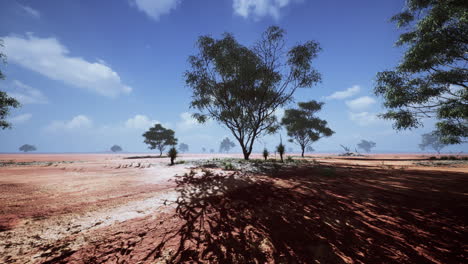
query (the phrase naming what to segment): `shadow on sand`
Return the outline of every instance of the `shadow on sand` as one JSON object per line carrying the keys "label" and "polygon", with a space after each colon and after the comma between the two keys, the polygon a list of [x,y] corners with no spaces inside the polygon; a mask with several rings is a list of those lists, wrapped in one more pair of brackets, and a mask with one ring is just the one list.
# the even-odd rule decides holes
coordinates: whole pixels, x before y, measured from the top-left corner
{"label": "shadow on sand", "polygon": [[397,170],[375,170],[340,167],[331,168],[321,167],[306,167],[299,170],[289,171],[268,175],[252,177],[234,171],[223,175],[206,170],[196,169],[176,180],[179,197],[176,203],[176,217],[181,219],[182,225],[176,230],[166,233],[163,240],[146,256],[145,260],[163,259],[169,263],[190,262],[233,263],[462,263],[466,256],[463,247],[467,244],[465,228],[466,222],[467,188],[466,174],[456,173]]}

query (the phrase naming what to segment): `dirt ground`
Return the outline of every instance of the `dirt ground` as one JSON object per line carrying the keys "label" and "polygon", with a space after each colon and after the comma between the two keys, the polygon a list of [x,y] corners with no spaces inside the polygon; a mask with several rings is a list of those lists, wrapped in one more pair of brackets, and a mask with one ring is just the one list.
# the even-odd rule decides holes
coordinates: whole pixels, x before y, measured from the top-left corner
{"label": "dirt ground", "polygon": [[430,161],[427,156],[394,154],[359,157],[340,157],[333,155],[311,155],[303,159],[296,157],[288,163],[254,161],[242,162],[239,155],[183,155],[178,160],[185,161],[170,167],[168,158],[146,158],[126,159],[136,154],[1,154],[0,159],[0,263],[462,263],[466,263],[468,246],[466,230],[468,206],[468,162]]}

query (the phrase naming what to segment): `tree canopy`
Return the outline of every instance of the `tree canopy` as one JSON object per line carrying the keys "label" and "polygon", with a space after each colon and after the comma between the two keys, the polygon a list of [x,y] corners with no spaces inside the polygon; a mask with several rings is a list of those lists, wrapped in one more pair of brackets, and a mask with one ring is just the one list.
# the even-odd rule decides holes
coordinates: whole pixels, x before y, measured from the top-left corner
{"label": "tree canopy", "polygon": [[392,21],[396,22],[398,27],[405,29],[396,44],[406,49],[401,62],[395,69],[378,73],[374,92],[384,98],[384,106],[389,109],[381,117],[394,121],[394,127],[399,130],[420,127],[422,118],[437,117],[436,133],[440,135],[440,140],[447,144],[457,144],[465,142],[468,135],[468,70],[466,66],[468,61],[468,5],[466,1],[458,0],[406,0],[406,9],[393,17]]}
{"label": "tree canopy", "polygon": [[21,151],[26,152],[35,151],[37,150],[35,146],[33,145],[27,144],[22,145],[19,149]]}
{"label": "tree canopy", "polygon": [[185,152],[189,151],[189,146],[186,144],[185,143],[181,143],[179,146],[179,151],[181,152]]}
{"label": "tree canopy", "polygon": [[231,148],[235,147],[235,143],[231,141],[228,137],[226,137],[221,141],[219,149],[219,152],[229,152]]}
{"label": "tree canopy", "polygon": [[276,109],[291,101],[293,94],[297,88],[310,87],[320,80],[320,75],[312,66],[312,61],[317,55],[320,50],[319,43],[310,41],[294,46],[287,51],[284,38],[285,32],[280,27],[272,26],[263,33],[260,40],[251,47],[247,47],[241,44],[230,33],[225,33],[221,39],[215,39],[209,36],[201,36],[197,43],[199,51],[197,55],[188,57],[191,68],[185,74],[186,83],[192,90],[192,97],[191,106],[201,112],[193,115],[200,122],[204,122],[209,118],[214,119],[228,128],[241,146],[245,159],[249,158],[255,141],[259,136],[276,131],[279,127],[277,118],[274,113]]}
{"label": "tree canopy", "polygon": [[422,141],[419,145],[419,146],[421,150],[425,150],[426,148],[430,148],[434,149],[437,153],[441,153],[440,152],[443,148],[447,146],[447,144],[443,143],[440,136],[435,132],[431,132],[433,133],[427,133],[422,135]]}
{"label": "tree canopy", "polygon": [[[15,98],[9,97],[7,93],[3,91],[0,91],[0,128],[2,129],[11,128],[11,123],[6,120],[6,119],[10,113],[11,108],[17,108],[21,105],[20,104]],[[6,56],[1,51],[0,54],[0,66],[1,64],[2,63],[6,63]],[[6,79],[3,73],[0,68],[0,80]],[[0,40],[0,48],[3,47],[3,43],[1,39]]]}
{"label": "tree canopy", "polygon": [[376,143],[372,141],[362,140],[361,141],[361,142],[357,144],[357,146],[358,148],[363,150],[368,153],[372,150],[371,149],[375,147],[376,145]]}
{"label": "tree canopy", "polygon": [[282,123],[286,128],[290,140],[289,141],[297,144],[301,147],[302,157],[304,157],[304,153],[307,147],[308,147],[314,142],[323,137],[328,137],[334,134],[334,131],[329,128],[327,122],[315,116],[316,112],[320,111],[324,103],[312,100],[308,102],[298,102],[298,109],[287,109],[282,119]]}
{"label": "tree canopy", "polygon": [[122,151],[122,148],[118,145],[114,145],[110,148],[112,152],[118,152]]}
{"label": "tree canopy", "polygon": [[173,130],[164,128],[161,124],[155,124],[155,125],[148,130],[148,131],[143,134],[144,139],[145,137],[144,143],[148,144],[150,149],[157,149],[160,151],[160,155],[161,157],[163,152],[167,146],[173,146],[177,145],[177,140],[174,135],[176,134]]}

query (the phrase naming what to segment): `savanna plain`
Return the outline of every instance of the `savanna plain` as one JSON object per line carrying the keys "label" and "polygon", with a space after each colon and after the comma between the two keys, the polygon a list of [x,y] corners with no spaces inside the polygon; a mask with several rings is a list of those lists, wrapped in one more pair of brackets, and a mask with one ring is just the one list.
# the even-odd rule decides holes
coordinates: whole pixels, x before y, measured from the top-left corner
{"label": "savanna plain", "polygon": [[0,162],[0,262],[5,263],[462,263],[466,261],[466,233],[468,194],[468,164],[462,155],[458,160],[441,159],[427,155],[378,154],[355,157],[322,154],[286,157],[284,163],[274,156],[266,161],[259,155],[255,155],[248,161],[235,154],[182,154],[174,165],[170,166],[168,158],[144,154],[1,154]]}

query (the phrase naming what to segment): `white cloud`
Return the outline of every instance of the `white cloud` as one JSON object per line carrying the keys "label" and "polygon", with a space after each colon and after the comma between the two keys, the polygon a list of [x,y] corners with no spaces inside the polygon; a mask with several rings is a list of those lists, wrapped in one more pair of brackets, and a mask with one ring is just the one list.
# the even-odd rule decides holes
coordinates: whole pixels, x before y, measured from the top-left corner
{"label": "white cloud", "polygon": [[129,119],[125,122],[124,127],[128,129],[133,129],[144,130],[149,128],[155,124],[160,123],[160,122],[156,120],[152,120],[148,117],[144,115],[135,115],[135,116]]}
{"label": "white cloud", "polygon": [[29,15],[35,18],[39,19],[41,15],[39,11],[35,9],[32,8],[32,7],[24,5],[20,5],[21,8]]}
{"label": "white cloud", "polygon": [[360,92],[360,88],[361,89],[359,85],[355,85],[343,91],[339,91],[335,92],[329,96],[325,97],[327,99],[343,99],[351,97],[355,95]]}
{"label": "white cloud", "polygon": [[197,121],[197,120],[193,118],[191,113],[187,112],[184,112],[180,114],[181,122],[180,120],[177,124],[177,128],[181,130],[189,130],[201,124]]}
{"label": "white cloud", "polygon": [[384,120],[380,119],[377,115],[378,114],[367,112],[362,112],[356,113],[350,112],[349,115],[351,120],[361,126],[367,126],[376,124],[383,123]]}
{"label": "white cloud", "polygon": [[180,0],[132,0],[131,4],[136,6],[139,10],[143,12],[150,17],[155,20],[159,20],[160,16],[170,13],[171,10],[175,9],[180,2]]}
{"label": "white cloud", "polygon": [[32,114],[28,113],[24,113],[26,114],[21,114],[16,116],[9,119],[9,123],[10,122],[14,124],[18,124],[26,122],[30,120],[32,116]]}
{"label": "white cloud", "polygon": [[370,107],[372,105],[376,103],[376,100],[373,98],[368,96],[364,96],[353,100],[347,101],[346,100],[346,105],[352,110],[356,110],[354,111],[366,109]]}
{"label": "white cloud", "polygon": [[275,19],[279,19],[280,15],[280,10],[288,5],[292,2],[299,2],[299,0],[233,0],[233,5],[234,13],[247,19],[251,14],[256,18],[260,18],[266,16],[270,16]]}
{"label": "white cloud", "polygon": [[73,131],[92,128],[93,124],[91,120],[87,116],[83,115],[77,115],[70,120],[68,121],[54,121],[45,128],[46,131],[51,132],[58,132]]}
{"label": "white cloud", "polygon": [[122,83],[119,75],[109,67],[99,62],[91,62],[79,57],[70,57],[68,49],[64,46],[55,38],[39,38],[28,33],[25,37],[19,36],[10,36],[2,37],[5,47],[5,52],[8,56],[9,61],[20,65],[26,68],[39,73],[51,79],[62,81],[67,84],[92,91],[101,95],[112,97],[131,92],[132,88]]}
{"label": "white cloud", "polygon": [[9,88],[10,91],[8,92],[9,96],[13,97],[18,100],[21,104],[44,104],[48,103],[48,99],[43,95],[41,91],[37,89],[23,83],[17,80],[13,80],[11,88]]}

